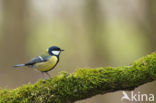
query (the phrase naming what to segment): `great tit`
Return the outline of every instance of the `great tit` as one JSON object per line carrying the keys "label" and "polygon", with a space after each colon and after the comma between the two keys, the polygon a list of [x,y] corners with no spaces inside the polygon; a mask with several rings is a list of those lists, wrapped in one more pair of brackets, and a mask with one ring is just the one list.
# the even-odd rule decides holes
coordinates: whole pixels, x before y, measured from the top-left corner
{"label": "great tit", "polygon": [[42,73],[44,79],[47,79],[45,78],[44,77],[44,73],[48,75],[50,79],[50,75],[48,74],[48,70],[49,71],[55,68],[56,64],[57,65],[59,61],[59,56],[62,51],[65,51],[56,46],[51,46],[51,47],[47,49],[45,54],[38,56],[34,58],[28,62],[24,64],[18,64],[13,67],[20,67],[24,66],[31,67],[35,69],[36,69]]}

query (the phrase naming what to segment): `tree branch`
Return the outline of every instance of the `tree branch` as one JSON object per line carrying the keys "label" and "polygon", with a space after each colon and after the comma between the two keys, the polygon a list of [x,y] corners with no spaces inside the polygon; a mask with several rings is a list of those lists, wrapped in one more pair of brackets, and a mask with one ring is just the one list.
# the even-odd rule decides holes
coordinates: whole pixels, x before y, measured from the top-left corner
{"label": "tree branch", "polygon": [[15,103],[19,102],[26,103],[69,103],[94,96],[98,94],[104,94],[109,92],[113,92],[119,90],[132,90],[137,87],[143,84],[156,80],[156,52],[153,53],[145,57],[140,59],[133,63],[129,66],[115,67],[110,67],[92,68],[94,69],[86,68],[78,69],[77,71],[71,74],[69,74],[65,72],[60,73],[59,75],[52,78],[44,82],[41,80],[34,84],[27,84],[12,90],[8,90],[6,89],[0,90],[0,103],[6,103],[4,102]]}

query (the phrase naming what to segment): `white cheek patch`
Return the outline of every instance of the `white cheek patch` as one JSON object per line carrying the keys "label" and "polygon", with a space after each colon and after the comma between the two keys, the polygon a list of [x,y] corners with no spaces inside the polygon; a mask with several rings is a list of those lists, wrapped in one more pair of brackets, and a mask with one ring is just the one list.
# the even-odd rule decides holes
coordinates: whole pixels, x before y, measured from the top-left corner
{"label": "white cheek patch", "polygon": [[53,51],[51,52],[55,55],[59,55],[60,53],[60,51]]}

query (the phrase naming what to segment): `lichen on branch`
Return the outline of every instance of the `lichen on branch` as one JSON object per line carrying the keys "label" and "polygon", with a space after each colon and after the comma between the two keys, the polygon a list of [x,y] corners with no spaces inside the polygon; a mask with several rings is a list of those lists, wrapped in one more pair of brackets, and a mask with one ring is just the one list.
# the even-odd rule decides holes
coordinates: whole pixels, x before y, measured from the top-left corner
{"label": "lichen on branch", "polygon": [[143,84],[156,80],[156,52],[153,53],[136,61],[130,65],[128,66],[115,67],[111,67],[89,68],[82,68],[77,70],[73,73],[71,74],[64,72],[62,72],[58,75],[44,82],[41,80],[38,81],[34,84],[27,84],[12,90],[6,89],[1,89],[0,92],[0,103],[7,103],[5,102],[14,103],[71,103],[75,101],[87,98],[94,96],[98,94],[104,94],[109,92],[113,92],[119,90],[132,90],[137,87]]}

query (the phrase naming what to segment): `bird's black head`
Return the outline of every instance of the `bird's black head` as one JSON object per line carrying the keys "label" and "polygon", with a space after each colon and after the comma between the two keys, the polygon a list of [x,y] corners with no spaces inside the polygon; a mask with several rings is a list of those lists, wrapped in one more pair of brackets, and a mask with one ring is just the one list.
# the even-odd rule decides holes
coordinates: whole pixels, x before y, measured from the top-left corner
{"label": "bird's black head", "polygon": [[56,55],[56,56],[60,54],[62,50],[63,51],[65,51],[56,46],[51,46],[48,50],[48,54],[51,55]]}

